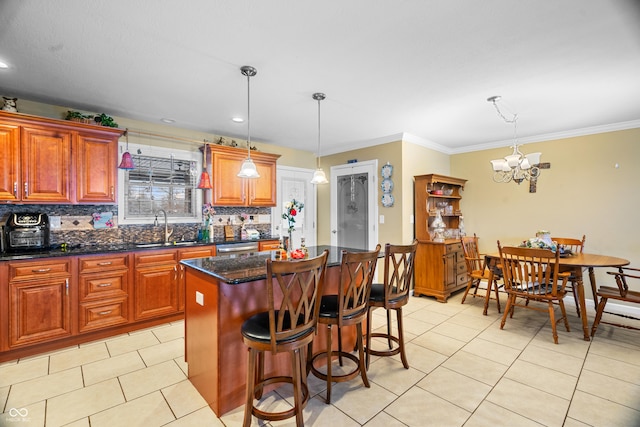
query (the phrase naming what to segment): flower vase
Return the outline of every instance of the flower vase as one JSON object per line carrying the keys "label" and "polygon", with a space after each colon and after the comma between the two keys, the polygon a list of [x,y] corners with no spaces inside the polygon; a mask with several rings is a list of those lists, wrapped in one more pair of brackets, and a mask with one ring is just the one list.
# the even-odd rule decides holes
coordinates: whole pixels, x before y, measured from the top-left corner
{"label": "flower vase", "polygon": [[293,253],[293,244],[292,235],[292,231],[289,231],[288,240],[288,247],[286,248],[288,253],[291,254],[292,251]]}

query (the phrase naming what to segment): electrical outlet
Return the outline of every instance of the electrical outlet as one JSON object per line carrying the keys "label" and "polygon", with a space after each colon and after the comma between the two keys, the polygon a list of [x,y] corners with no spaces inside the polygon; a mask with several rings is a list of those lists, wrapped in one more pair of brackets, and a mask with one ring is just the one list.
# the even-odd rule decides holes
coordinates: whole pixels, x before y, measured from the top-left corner
{"label": "electrical outlet", "polygon": [[380,215],[379,218],[379,222],[380,224],[384,224],[385,219],[384,216],[385,215]]}

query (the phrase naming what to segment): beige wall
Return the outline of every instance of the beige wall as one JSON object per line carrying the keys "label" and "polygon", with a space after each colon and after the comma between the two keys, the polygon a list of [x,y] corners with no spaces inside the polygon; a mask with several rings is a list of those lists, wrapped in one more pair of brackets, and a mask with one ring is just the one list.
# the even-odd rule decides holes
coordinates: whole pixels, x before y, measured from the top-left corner
{"label": "beige wall", "polygon": [[[485,252],[497,251],[497,239],[503,244],[514,245],[529,237],[533,237],[538,229],[548,229],[554,237],[580,237],[586,235],[585,251],[630,259],[632,265],[640,265],[640,229],[636,219],[640,210],[640,197],[636,186],[640,183],[640,168],[636,165],[640,158],[640,129],[627,130],[528,144],[520,148],[525,154],[538,151],[542,153],[542,162],[550,162],[551,168],[541,172],[536,193],[528,193],[528,183],[517,184],[513,183],[501,184],[492,182],[492,171],[489,161],[510,154],[510,148],[493,149],[451,156],[451,174],[468,180],[463,196],[462,206],[467,234],[476,233],[480,238],[480,249]],[[596,269],[599,283],[610,281],[602,269]]]}

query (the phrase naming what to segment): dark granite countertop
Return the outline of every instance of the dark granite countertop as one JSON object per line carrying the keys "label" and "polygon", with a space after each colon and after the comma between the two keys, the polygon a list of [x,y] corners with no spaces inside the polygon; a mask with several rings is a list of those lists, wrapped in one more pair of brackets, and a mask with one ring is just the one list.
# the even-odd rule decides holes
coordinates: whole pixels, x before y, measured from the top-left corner
{"label": "dark granite countertop", "polygon": [[[237,284],[265,279],[266,275],[266,261],[268,258],[275,259],[275,251],[266,251],[246,254],[230,255],[225,255],[213,257],[192,259],[181,261],[182,264],[200,271],[228,284]],[[308,247],[308,252],[310,258],[320,255],[326,249],[330,250],[327,263],[328,267],[341,265],[342,250],[353,251],[363,251],[365,250],[342,247],[328,246],[323,245]],[[385,256],[382,251],[379,256]]]}
{"label": "dark granite countertop", "polygon": [[166,245],[162,244],[158,244],[154,246],[141,247],[140,245],[152,245],[156,242],[116,243],[88,244],[68,246],[64,248],[60,246],[54,247],[48,250],[34,251],[28,251],[21,253],[4,253],[0,254],[0,261],[23,260],[53,257],[116,253],[123,252],[165,249],[171,249],[186,248],[202,246],[235,243],[278,240],[278,237],[265,236],[258,239],[248,240],[218,240],[211,242],[172,242]]}

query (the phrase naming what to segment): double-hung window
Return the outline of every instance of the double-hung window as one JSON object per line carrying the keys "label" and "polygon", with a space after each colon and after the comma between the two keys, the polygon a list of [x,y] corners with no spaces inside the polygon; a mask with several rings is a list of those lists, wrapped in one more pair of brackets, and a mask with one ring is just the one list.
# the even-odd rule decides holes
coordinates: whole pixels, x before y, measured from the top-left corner
{"label": "double-hung window", "polygon": [[176,150],[147,146],[136,146],[130,145],[129,149],[132,154],[135,169],[118,171],[119,184],[118,217],[119,224],[133,224],[150,223],[160,210],[164,210],[170,222],[176,223],[185,222],[199,222],[201,217],[202,191],[195,188],[201,167],[199,153],[182,150]]}

